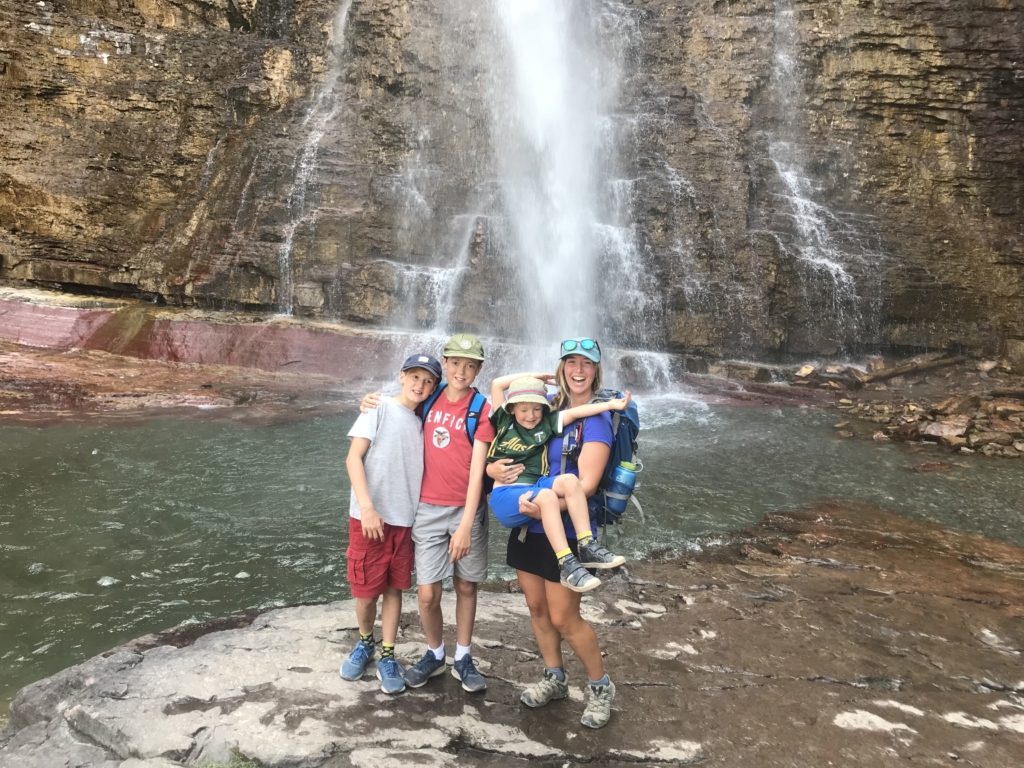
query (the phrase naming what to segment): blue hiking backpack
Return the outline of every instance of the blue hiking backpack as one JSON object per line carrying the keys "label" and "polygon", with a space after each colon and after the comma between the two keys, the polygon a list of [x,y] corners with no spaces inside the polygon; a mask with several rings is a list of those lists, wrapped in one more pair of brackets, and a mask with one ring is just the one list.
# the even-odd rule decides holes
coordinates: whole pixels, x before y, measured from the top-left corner
{"label": "blue hiking backpack", "polygon": [[[643,467],[637,458],[637,439],[640,429],[638,410],[635,401],[631,401],[625,411],[611,411],[613,438],[610,455],[596,493],[588,501],[592,520],[602,526],[614,525],[622,522],[622,514],[608,508],[606,495],[612,482],[612,474],[621,461],[637,464],[638,473]],[[560,473],[564,473],[566,461],[577,463],[583,442],[583,419],[574,423],[575,428],[563,441]],[[589,402],[604,402],[625,396],[620,391],[605,389],[596,393]],[[634,494],[629,499],[637,508],[644,523],[644,515],[641,505]]]}

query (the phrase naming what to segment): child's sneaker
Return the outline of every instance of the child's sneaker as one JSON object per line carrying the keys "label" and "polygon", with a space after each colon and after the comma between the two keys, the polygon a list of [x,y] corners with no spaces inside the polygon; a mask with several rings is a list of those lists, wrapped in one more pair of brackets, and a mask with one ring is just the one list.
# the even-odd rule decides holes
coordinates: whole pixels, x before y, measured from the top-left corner
{"label": "child's sneaker", "polygon": [[587,571],[575,556],[569,555],[559,566],[561,584],[571,590],[580,593],[586,592],[599,587],[602,582]]}
{"label": "child's sneaker", "polygon": [[433,652],[428,649],[423,657],[414,665],[405,671],[405,681],[408,686],[412,688],[418,688],[422,686],[432,677],[443,674],[445,666],[445,661],[437,659]]}
{"label": "child's sneaker", "polygon": [[616,555],[600,544],[596,538],[590,538],[586,543],[579,546],[579,560],[585,568],[602,569],[608,569],[618,567],[625,564],[625,558],[620,555]]}
{"label": "child's sneaker", "polygon": [[406,686],[401,665],[392,657],[383,658],[377,662],[377,677],[381,682],[381,690],[388,694],[396,694],[405,690]]}
{"label": "child's sneaker", "polygon": [[452,670],[452,675],[462,682],[463,689],[468,692],[477,692],[486,690],[487,684],[484,678],[477,669],[476,665],[471,656],[468,654],[461,659],[455,661]]}
{"label": "child's sneaker", "polygon": [[569,697],[569,690],[568,679],[560,680],[550,671],[545,669],[542,680],[527,687],[521,695],[521,702],[532,708],[542,707],[553,700]]}
{"label": "child's sneaker", "polygon": [[365,643],[360,640],[343,663],[340,669],[340,674],[343,679],[350,681],[355,681],[360,679],[374,656],[376,645]]}
{"label": "child's sneaker", "polygon": [[606,685],[589,685],[589,699],[580,722],[585,726],[596,729],[603,727],[610,719],[612,703],[615,696],[615,685],[610,682]]}

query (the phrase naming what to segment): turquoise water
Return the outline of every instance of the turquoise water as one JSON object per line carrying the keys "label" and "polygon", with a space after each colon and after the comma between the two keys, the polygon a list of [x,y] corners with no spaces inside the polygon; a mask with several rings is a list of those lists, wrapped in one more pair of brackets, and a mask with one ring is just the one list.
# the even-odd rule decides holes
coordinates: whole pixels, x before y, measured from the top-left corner
{"label": "turquoise water", "polygon": [[[17,688],[126,640],[185,621],[204,620],[233,612],[348,596],[344,578],[348,489],[344,460],[352,415],[259,426],[165,417],[130,426],[59,425],[39,429],[0,425],[0,703],[9,700]],[[966,458],[948,474],[919,474],[908,470],[916,463],[948,457],[937,452],[909,453],[901,446],[837,439],[830,427],[836,416],[802,409],[708,407],[690,401],[652,399],[641,403],[644,422],[640,492],[648,519],[642,526],[636,514],[613,546],[632,558],[657,547],[691,548],[698,534],[746,527],[773,510],[798,507],[824,497],[857,499],[909,515],[1024,544],[1024,510],[1019,502],[1024,481],[1024,461]],[[505,578],[503,532],[496,528],[491,543],[492,578]]]}

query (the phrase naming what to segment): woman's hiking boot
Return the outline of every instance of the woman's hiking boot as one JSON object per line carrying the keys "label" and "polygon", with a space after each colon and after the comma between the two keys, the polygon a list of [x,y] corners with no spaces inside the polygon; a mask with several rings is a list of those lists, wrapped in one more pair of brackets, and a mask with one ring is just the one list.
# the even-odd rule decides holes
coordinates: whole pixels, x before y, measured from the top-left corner
{"label": "woman's hiking boot", "polygon": [[577,558],[573,555],[569,555],[559,565],[561,584],[571,590],[580,593],[587,592],[600,586],[601,581],[587,571]]}
{"label": "woman's hiking boot", "polygon": [[589,698],[581,722],[584,726],[595,729],[603,727],[610,719],[612,703],[615,695],[615,685],[610,682],[606,685],[589,685]]}
{"label": "woman's hiking boot", "polygon": [[521,702],[532,708],[542,707],[553,700],[569,697],[569,690],[568,679],[559,680],[551,670],[545,669],[542,680],[527,687],[521,695]]}
{"label": "woman's hiking boot", "polygon": [[614,554],[598,542],[597,538],[590,538],[587,542],[579,546],[579,560],[585,568],[602,569],[608,569],[618,567],[625,564],[626,560],[623,556]]}

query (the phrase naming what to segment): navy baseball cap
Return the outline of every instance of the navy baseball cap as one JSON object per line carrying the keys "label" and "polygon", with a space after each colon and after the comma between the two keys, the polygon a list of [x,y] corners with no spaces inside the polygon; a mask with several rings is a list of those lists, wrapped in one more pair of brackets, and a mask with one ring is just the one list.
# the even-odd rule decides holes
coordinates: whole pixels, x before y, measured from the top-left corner
{"label": "navy baseball cap", "polygon": [[440,383],[442,376],[442,368],[440,362],[432,356],[424,354],[415,354],[408,357],[403,364],[401,370],[402,372],[415,368],[422,368],[435,376]]}

